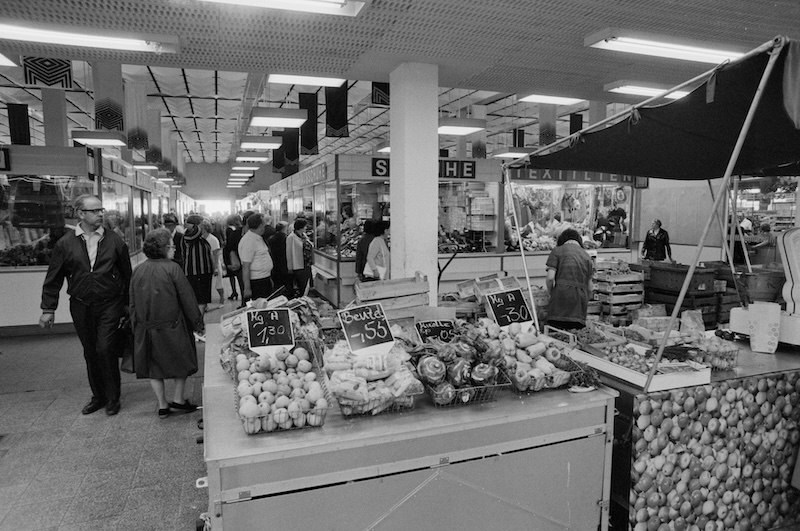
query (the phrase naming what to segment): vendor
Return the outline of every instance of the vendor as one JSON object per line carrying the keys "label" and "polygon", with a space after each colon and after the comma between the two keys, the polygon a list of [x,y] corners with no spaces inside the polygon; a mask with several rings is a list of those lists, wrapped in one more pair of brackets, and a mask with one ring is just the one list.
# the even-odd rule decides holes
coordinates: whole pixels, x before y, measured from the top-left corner
{"label": "vendor", "polygon": [[562,330],[580,329],[585,328],[589,297],[593,289],[592,282],[593,265],[589,254],[584,250],[580,234],[575,229],[569,228],[563,231],[557,241],[557,246],[551,253],[546,262],[547,271],[546,284],[550,293],[547,311],[547,324]]}
{"label": "vendor", "polygon": [[671,250],[668,232],[662,228],[661,220],[654,219],[650,229],[647,234],[644,242],[641,255],[643,259],[661,261],[668,259],[673,262],[671,254]]}

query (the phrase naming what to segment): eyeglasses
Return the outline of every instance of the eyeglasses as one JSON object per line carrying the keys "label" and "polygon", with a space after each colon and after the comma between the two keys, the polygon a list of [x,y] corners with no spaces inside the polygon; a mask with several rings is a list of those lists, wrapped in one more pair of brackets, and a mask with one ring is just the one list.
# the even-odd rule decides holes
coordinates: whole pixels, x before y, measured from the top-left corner
{"label": "eyeglasses", "polygon": [[104,208],[100,208],[96,209],[80,209],[82,212],[89,213],[97,214],[104,213],[106,209]]}

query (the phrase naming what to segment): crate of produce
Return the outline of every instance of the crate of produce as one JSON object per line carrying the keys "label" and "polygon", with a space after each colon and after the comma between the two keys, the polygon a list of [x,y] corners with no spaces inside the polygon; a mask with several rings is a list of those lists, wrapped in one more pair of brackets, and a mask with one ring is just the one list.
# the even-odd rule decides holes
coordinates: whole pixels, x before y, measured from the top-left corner
{"label": "crate of produce", "polygon": [[462,405],[488,402],[495,400],[499,391],[510,388],[511,383],[505,373],[494,367],[494,376],[484,384],[466,385],[458,388],[446,380],[435,385],[425,384],[426,390],[433,402],[435,407],[450,407]]}
{"label": "crate of produce", "polygon": [[503,291],[514,289],[521,289],[523,296],[527,296],[527,290],[523,289],[516,277],[511,276],[502,278],[497,277],[486,279],[476,279],[474,287],[474,292],[479,303],[485,304],[486,295]]}
{"label": "crate of produce", "polygon": [[579,343],[575,332],[562,330],[551,326],[552,325],[545,325],[543,329],[543,333],[546,337],[556,341],[557,346],[564,348],[567,347],[573,348]]}
{"label": "crate of produce", "polygon": [[631,271],[624,273],[616,272],[612,270],[598,270],[593,277],[596,282],[605,282],[617,284],[643,282],[644,280],[644,273]]}
{"label": "crate of produce", "polygon": [[388,319],[398,319],[413,316],[419,307],[430,305],[429,294],[430,289],[427,276],[417,271],[414,277],[367,282],[356,281],[354,285],[355,299],[355,304],[381,303],[384,311]]}
{"label": "crate of produce", "polygon": [[617,294],[640,293],[644,292],[644,287],[643,282],[627,282],[623,283],[607,281],[597,281],[594,286],[595,290],[600,293],[611,294]]}
{"label": "crate of produce", "polygon": [[644,295],[641,291],[637,293],[628,293],[622,294],[597,292],[597,300],[604,303],[616,306],[621,305],[627,305],[636,304],[640,306],[644,299]]}
{"label": "crate of produce", "polygon": [[[650,265],[650,278],[646,285],[646,287],[668,292],[679,293],[689,270],[689,266],[678,264],[671,264],[659,262],[652,262]],[[716,270],[708,268],[697,267],[689,284],[687,294],[694,295],[713,294],[714,287],[713,283],[716,277]]]}

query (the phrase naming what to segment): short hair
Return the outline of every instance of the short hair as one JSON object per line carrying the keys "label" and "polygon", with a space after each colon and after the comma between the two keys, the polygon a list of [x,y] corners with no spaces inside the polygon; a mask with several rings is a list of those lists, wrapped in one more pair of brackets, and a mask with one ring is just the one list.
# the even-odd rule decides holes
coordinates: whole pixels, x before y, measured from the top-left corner
{"label": "short hair", "polygon": [[77,212],[77,210],[83,210],[85,206],[88,199],[95,199],[100,200],[98,197],[91,194],[83,194],[74,199],[74,208]]}
{"label": "short hair", "polygon": [[169,224],[178,224],[177,216],[176,215],[171,213],[164,214],[163,221],[164,225]]}
{"label": "short hair", "polygon": [[243,213],[241,217],[243,223],[247,223],[248,218],[254,214],[256,212],[248,210]]}
{"label": "short hair", "polygon": [[166,258],[169,246],[172,242],[172,236],[169,230],[161,228],[149,232],[145,237],[143,245],[143,251],[146,256],[151,259]]}
{"label": "short hair", "polygon": [[251,213],[247,218],[247,225],[249,229],[256,229],[261,226],[264,222],[263,216],[259,213]]}
{"label": "short hair", "polygon": [[229,215],[226,219],[226,224],[229,225],[236,225],[237,221],[241,223],[241,217],[237,214],[231,214],[233,215]]}
{"label": "short hair", "polygon": [[275,226],[276,232],[282,232],[288,227],[288,223],[283,221],[279,221]]}
{"label": "short hair", "polygon": [[294,230],[301,230],[306,228],[307,224],[308,224],[306,219],[302,218],[297,218],[294,222],[293,226]]}
{"label": "short hair", "polygon": [[205,229],[209,233],[213,232],[213,226],[210,220],[204,218],[200,224],[201,228]]}
{"label": "short hair", "polygon": [[653,222],[657,224],[659,228],[662,226],[662,222],[658,219],[654,219],[654,221]]}
{"label": "short hair", "polygon": [[374,235],[374,229],[375,221],[371,219],[368,219],[364,221],[363,231],[365,232],[365,233]]}
{"label": "short hair", "polygon": [[570,240],[576,241],[578,243],[582,245],[583,241],[580,235],[576,230],[571,228],[567,228],[560,234],[557,240],[557,246],[560,246]]}

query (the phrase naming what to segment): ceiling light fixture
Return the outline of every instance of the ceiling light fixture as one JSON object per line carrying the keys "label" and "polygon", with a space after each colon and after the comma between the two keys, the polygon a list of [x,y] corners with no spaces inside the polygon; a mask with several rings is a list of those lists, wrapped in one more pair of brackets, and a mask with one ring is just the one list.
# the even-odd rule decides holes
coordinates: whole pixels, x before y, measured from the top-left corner
{"label": "ceiling light fixture", "polygon": [[251,179],[247,178],[236,178],[232,177],[228,179],[228,182],[246,182]]}
{"label": "ceiling light fixture", "polygon": [[231,168],[232,171],[255,171],[259,169],[259,166],[255,165],[236,165]]}
{"label": "ceiling light fixture", "polygon": [[723,62],[736,59],[743,56],[744,52],[711,47],[706,43],[664,36],[659,36],[617,28],[607,28],[588,36],[584,40],[584,45],[595,48],[660,57],[713,64],[719,64]]}
{"label": "ceiling light fixture", "polygon": [[133,168],[139,170],[158,170],[159,168],[156,164],[141,162],[134,162],[132,165]]}
{"label": "ceiling light fixture", "polygon": [[532,148],[516,147],[504,147],[496,150],[492,152],[491,157],[495,158],[510,159],[514,159],[521,158],[532,153],[533,149]]}
{"label": "ceiling light fixture", "polygon": [[529,95],[519,99],[520,102],[525,102],[540,103],[562,105],[571,105],[583,102],[583,99],[563,97],[535,94]]}
{"label": "ceiling light fixture", "polygon": [[254,107],[251,112],[250,121],[250,127],[298,128],[309,119],[306,109],[273,108],[267,107]]}
{"label": "ceiling light fixture", "polygon": [[93,147],[120,147],[127,146],[127,138],[125,134],[119,131],[108,131],[104,130],[98,131],[72,131],[72,140],[86,146]]}
{"label": "ceiling light fixture", "polygon": [[0,66],[7,66],[14,67],[18,66],[18,65],[6,56],[2,54],[0,54]]}
{"label": "ceiling light fixture", "polygon": [[268,77],[268,83],[283,84],[306,85],[325,87],[339,87],[346,81],[345,79],[322,77],[308,76],[277,74],[270,74]]}
{"label": "ceiling light fixture", "polygon": [[450,117],[446,117],[439,120],[438,134],[443,135],[464,136],[478,132],[486,128],[486,121],[481,119]]}
{"label": "ceiling light fixture", "polygon": [[[643,83],[623,80],[604,85],[604,90],[608,92],[631,95],[648,97],[652,97],[660,95],[668,91],[670,87],[662,86],[655,84]],[[670,99],[674,100],[682,98],[689,94],[689,91],[674,91],[664,95],[664,99]]]}
{"label": "ceiling light fixture", "polygon": [[388,141],[384,141],[376,145],[375,151],[378,153],[390,153],[391,151],[391,147]]}
{"label": "ceiling light fixture", "polygon": [[179,48],[179,41],[176,36],[160,35],[142,35],[126,34],[117,32],[105,34],[101,32],[84,33],[63,31],[61,27],[46,30],[40,23],[35,27],[30,27],[7,24],[0,24],[0,39],[38,43],[119,50],[156,53],[177,53]]}
{"label": "ceiling light fixture", "polygon": [[334,15],[349,16],[357,16],[358,14],[368,2],[368,0],[201,0],[208,2],[265,8]]}
{"label": "ceiling light fixture", "polygon": [[237,152],[235,159],[236,162],[260,162],[265,163],[271,160],[269,156],[257,153],[243,152]]}
{"label": "ceiling light fixture", "polygon": [[282,144],[282,137],[270,136],[242,136],[239,147],[244,150],[267,150],[280,148]]}
{"label": "ceiling light fixture", "polygon": [[231,174],[230,172],[230,177],[235,178],[248,178],[252,177],[252,173],[248,173],[232,172]]}

